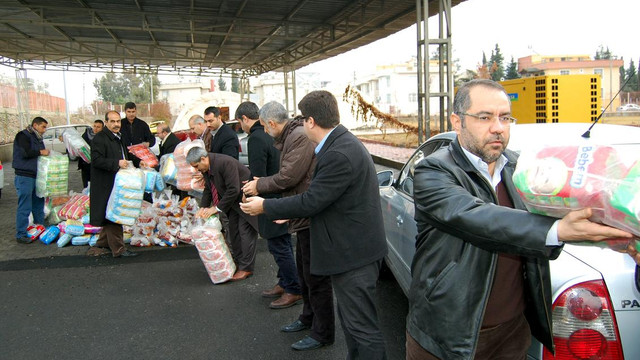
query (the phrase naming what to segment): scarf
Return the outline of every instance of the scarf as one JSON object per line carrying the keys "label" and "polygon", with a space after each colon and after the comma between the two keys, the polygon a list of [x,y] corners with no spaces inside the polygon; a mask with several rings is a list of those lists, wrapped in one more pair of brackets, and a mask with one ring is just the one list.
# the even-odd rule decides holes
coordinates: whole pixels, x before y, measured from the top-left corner
{"label": "scarf", "polygon": [[95,134],[92,128],[88,128],[85,133],[87,134],[87,138],[88,138],[91,142],[96,134],[96,132]]}
{"label": "scarf", "polygon": [[43,138],[41,134],[37,131],[30,125],[28,125],[26,129],[29,132],[36,135],[37,139],[39,140],[43,140]]}

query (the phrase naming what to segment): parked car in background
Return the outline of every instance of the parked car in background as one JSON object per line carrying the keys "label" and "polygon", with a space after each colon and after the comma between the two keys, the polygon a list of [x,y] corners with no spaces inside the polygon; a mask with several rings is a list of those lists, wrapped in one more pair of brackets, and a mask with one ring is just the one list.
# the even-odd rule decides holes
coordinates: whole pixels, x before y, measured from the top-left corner
{"label": "parked car in background", "polygon": [[[88,129],[92,127],[90,125],[82,124],[73,124],[71,125],[65,125],[49,127],[43,135],[43,139],[46,149],[53,150],[61,153],[66,155],[67,151],[64,143],[62,139],[63,132],[69,129],[73,129],[77,131],[80,136]],[[75,160],[75,157],[71,156],[70,157],[71,160]]]}
{"label": "parked car in background", "polygon": [[[553,306],[552,320],[557,357],[553,357],[534,338],[528,354],[528,359],[640,359],[640,270],[629,255],[600,247],[565,244],[559,259],[550,262]],[[428,155],[448,145],[456,136],[453,131],[434,136],[420,146],[395,177],[392,171],[379,172],[378,176],[386,237],[389,251],[385,261],[403,290],[407,295],[411,281],[410,269],[414,254],[417,231],[413,194],[413,178],[416,165]],[[582,123],[557,123],[553,124],[525,124],[512,126],[509,148],[516,151],[528,148],[537,143],[560,144],[578,143],[590,124]],[[591,141],[598,144],[640,144],[640,128],[620,125],[598,124],[591,130]]]}
{"label": "parked car in background", "polygon": [[165,121],[154,121],[149,123],[149,126],[151,133],[155,135],[157,132],[157,126],[161,124],[165,123]]}
{"label": "parked car in background", "polygon": [[620,106],[615,110],[624,112],[627,111],[640,112],[640,105],[634,104],[627,104]]}

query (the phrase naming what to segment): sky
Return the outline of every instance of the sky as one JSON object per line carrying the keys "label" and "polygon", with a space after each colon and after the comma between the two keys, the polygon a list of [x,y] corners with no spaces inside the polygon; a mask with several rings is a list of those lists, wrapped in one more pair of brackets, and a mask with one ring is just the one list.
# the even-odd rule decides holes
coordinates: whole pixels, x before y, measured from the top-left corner
{"label": "sky", "polygon": [[[497,43],[507,63],[513,59],[535,54],[546,55],[581,54],[593,56],[601,45],[610,49],[613,54],[624,58],[626,68],[632,58],[637,68],[640,58],[640,49],[638,17],[640,13],[640,0],[468,0],[452,9],[452,38],[453,58],[458,60],[462,70],[475,68],[481,62],[483,51],[488,59]],[[304,67],[298,71],[319,73],[323,80],[352,78],[354,70],[364,73],[373,71],[376,65],[400,63],[410,60],[416,53],[416,27],[412,26],[386,38],[338,56]],[[71,109],[76,109],[84,103],[88,104],[97,96],[91,82],[102,73],[86,73],[66,72],[67,94]],[[28,71],[28,76],[49,83],[49,91],[52,95],[64,97],[64,78],[62,72],[40,71]],[[437,35],[437,16],[429,19],[431,35]],[[0,65],[0,73],[6,76],[15,77],[15,70]],[[174,77],[161,77],[162,82],[174,82]],[[79,91],[84,81],[84,95]],[[429,52],[436,51],[434,46]]]}

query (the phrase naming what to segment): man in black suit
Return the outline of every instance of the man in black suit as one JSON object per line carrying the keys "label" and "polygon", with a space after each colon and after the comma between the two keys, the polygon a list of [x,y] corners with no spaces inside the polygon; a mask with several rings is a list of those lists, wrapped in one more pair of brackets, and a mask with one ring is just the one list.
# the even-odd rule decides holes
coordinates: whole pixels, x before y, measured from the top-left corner
{"label": "man in black suit", "polygon": [[[277,224],[263,216],[258,216],[259,232],[260,236],[266,239],[269,251],[272,255],[278,267],[277,275],[278,281],[274,288],[262,292],[262,297],[273,297],[278,298],[270,303],[270,308],[275,309],[288,308],[302,301],[301,289],[298,279],[295,259],[293,253],[293,247],[287,224]],[[264,128],[259,119],[259,108],[255,103],[247,101],[240,104],[236,110],[235,117],[239,122],[245,132],[249,134],[247,144],[249,169],[251,173],[251,179],[270,176],[278,173],[280,165],[280,152],[273,145],[275,140],[265,132]],[[279,195],[272,195],[273,198],[279,198]]]}
{"label": "man in black suit", "polygon": [[[379,327],[375,299],[376,283],[383,258],[387,252],[379,197],[376,171],[370,155],[360,141],[343,126],[339,124],[340,115],[335,97],[327,91],[313,91],[305,96],[298,105],[303,115],[305,133],[310,140],[318,144],[315,151],[317,162],[311,185],[307,191],[301,194],[279,199],[263,199],[256,196],[248,198],[241,206],[242,211],[252,215],[264,214],[271,219],[285,219],[311,217],[311,270],[313,274],[330,276],[337,301],[338,315],[345,333],[348,351],[347,359],[386,359],[384,339]],[[309,347],[322,345],[312,338],[305,338]]]}
{"label": "man in black suit", "polygon": [[163,123],[158,125],[157,130],[157,136],[162,140],[159,146],[160,150],[160,157],[166,154],[170,154],[174,152],[176,146],[180,143],[180,139],[173,133],[168,125]]}
{"label": "man in black suit", "polygon": [[[136,104],[132,102],[127,102],[125,105],[125,118],[121,120],[121,127],[122,141],[125,147],[143,143],[149,148],[153,147],[155,144],[155,138],[151,132],[147,123],[137,117],[137,113]],[[139,167],[140,159],[131,154],[131,159],[135,167]]]}
{"label": "man in black suit", "polygon": [[239,154],[240,144],[236,134],[233,130],[222,121],[222,119],[219,108],[213,106],[205,109],[204,118],[208,128],[213,137],[211,141],[211,145],[207,152],[225,154],[239,160]]}
{"label": "man in black suit", "polygon": [[[256,250],[257,232],[258,225],[256,217],[247,215],[240,210],[239,204],[242,200],[242,182],[250,179],[250,171],[237,160],[223,154],[207,153],[205,149],[200,147],[194,147],[187,152],[186,161],[204,175],[205,181],[205,188],[200,204],[200,209],[196,215],[205,219],[219,212],[225,213],[229,220],[229,230],[226,235],[237,270],[230,281],[240,281],[252,276],[254,270]],[[212,189],[213,185],[216,190],[217,204],[215,205]]]}

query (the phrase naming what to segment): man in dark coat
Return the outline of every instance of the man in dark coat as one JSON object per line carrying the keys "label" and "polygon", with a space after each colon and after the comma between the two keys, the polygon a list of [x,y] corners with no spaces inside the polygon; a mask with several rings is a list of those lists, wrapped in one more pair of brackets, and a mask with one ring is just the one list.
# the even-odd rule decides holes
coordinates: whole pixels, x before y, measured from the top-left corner
{"label": "man in dark coat", "polygon": [[[132,102],[127,102],[125,105],[125,111],[126,117],[121,122],[122,143],[125,145],[125,149],[129,146],[143,143],[150,148],[154,146],[156,141],[147,123],[136,116],[137,113],[136,104]],[[139,167],[140,159],[131,154],[131,160],[135,167]]]}
{"label": "man in dark coat", "polygon": [[[98,133],[103,130],[104,124],[102,120],[98,119],[94,121],[92,128],[87,128],[82,135],[82,137],[91,148],[93,137]],[[78,168],[81,172],[83,188],[87,187],[90,180],[90,170],[91,166],[90,163],[85,162],[81,157],[78,157]]]}
{"label": "man in dark coat", "polygon": [[157,128],[157,134],[161,141],[159,146],[160,150],[160,158],[164,155],[173,153],[176,147],[180,143],[180,139],[173,133],[171,131],[170,127],[166,124],[160,124]]}
{"label": "man in dark coat", "polygon": [[108,201],[113,188],[117,172],[128,167],[128,155],[125,147],[122,142],[120,133],[121,119],[117,111],[108,111],[105,116],[105,124],[107,130],[99,132],[93,139],[91,150],[91,180],[90,203],[90,224],[102,227],[96,246],[100,248],[110,247],[113,257],[127,257],[136,256],[139,254],[125,249],[122,225],[114,223],[106,219],[106,210]]}
{"label": "man in dark coat", "polygon": [[48,121],[41,117],[35,117],[30,126],[16,134],[13,145],[13,159],[12,166],[15,170],[15,176],[14,183],[17,191],[18,201],[18,207],[16,213],[16,242],[26,244],[31,243],[33,240],[28,237],[27,228],[29,225],[29,215],[33,213],[33,220],[35,224],[44,224],[44,198],[36,197],[36,181],[38,156],[49,156],[49,150],[45,148],[42,136],[45,132],[48,125]]}
{"label": "man in dark coat", "polygon": [[213,106],[205,109],[204,116],[209,131],[212,135],[211,145],[207,152],[225,154],[239,160],[239,154],[240,144],[236,134],[231,128],[222,121],[222,119],[219,108]]}
{"label": "man in dark coat", "polygon": [[[376,284],[380,268],[387,249],[380,204],[376,171],[371,156],[361,142],[343,126],[339,124],[340,115],[335,97],[327,91],[312,91],[301,100],[298,106],[303,115],[305,131],[310,140],[318,144],[316,148],[316,167],[310,187],[306,192],[294,196],[277,199],[248,198],[246,203],[241,204],[241,209],[252,215],[263,213],[272,219],[284,219],[306,217],[311,217],[311,273],[330,276],[337,301],[337,310],[345,335],[349,359],[386,359],[384,339],[379,327],[375,299]],[[308,338],[309,346],[316,345],[314,339]]]}
{"label": "man in dark coat", "polygon": [[[250,171],[237,160],[223,154],[208,153],[202,147],[195,147],[189,150],[186,159],[189,164],[201,172],[205,179],[205,188],[200,204],[200,209],[197,214],[198,217],[206,218],[221,211],[227,215],[229,220],[229,230],[227,236],[227,242],[231,245],[231,250],[237,270],[230,281],[237,281],[244,280],[253,274],[255,262],[257,233],[258,225],[256,217],[247,215],[240,210],[239,204],[242,200],[241,183],[250,179]],[[217,190],[218,201],[216,206],[211,190],[213,185]]]}
{"label": "man in dark coat", "polygon": [[[270,303],[270,307],[274,309],[287,308],[301,302],[302,298],[300,286],[296,272],[296,265],[293,253],[293,248],[287,224],[277,224],[263,216],[258,215],[259,235],[267,240],[268,248],[278,266],[278,282],[272,289],[261,292],[263,297],[274,297],[279,298]],[[235,115],[245,132],[249,134],[247,143],[249,168],[251,173],[251,179],[270,176],[278,173],[280,152],[273,145],[274,139],[264,132],[264,128],[259,121],[259,107],[252,102],[243,102],[238,106]],[[272,195],[271,198],[278,198],[280,195]]]}

